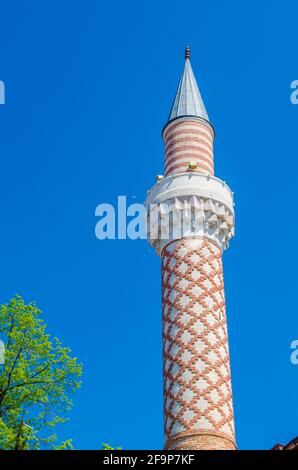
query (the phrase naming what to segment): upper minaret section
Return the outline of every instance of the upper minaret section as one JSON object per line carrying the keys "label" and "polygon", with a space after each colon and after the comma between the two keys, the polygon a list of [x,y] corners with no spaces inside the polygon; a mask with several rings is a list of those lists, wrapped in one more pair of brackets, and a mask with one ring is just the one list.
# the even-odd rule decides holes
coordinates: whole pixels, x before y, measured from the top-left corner
{"label": "upper minaret section", "polygon": [[186,46],[185,53],[185,63],[183,72],[178,87],[170,113],[168,121],[163,130],[163,137],[165,145],[165,176],[176,173],[184,173],[190,171],[214,175],[213,150],[214,130],[211,124],[193,72],[190,61],[190,49]]}
{"label": "upper minaret section", "polygon": [[168,121],[181,117],[189,116],[203,118],[209,122],[209,118],[204,104],[190,63],[190,51],[189,47],[186,47],[185,52],[185,63],[176,94],[170,113]]}

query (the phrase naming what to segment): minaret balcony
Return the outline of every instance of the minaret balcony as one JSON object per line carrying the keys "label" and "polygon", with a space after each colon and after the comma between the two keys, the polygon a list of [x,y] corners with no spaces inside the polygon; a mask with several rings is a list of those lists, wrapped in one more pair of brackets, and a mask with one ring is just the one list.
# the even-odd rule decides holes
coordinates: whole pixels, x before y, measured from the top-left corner
{"label": "minaret balcony", "polygon": [[234,211],[233,194],[225,182],[216,177],[198,173],[191,172],[172,175],[162,178],[152,187],[147,196],[146,203],[148,216],[147,225],[148,239],[159,255],[169,241],[182,238],[208,238],[217,244],[222,251],[228,247],[229,241],[234,234]]}

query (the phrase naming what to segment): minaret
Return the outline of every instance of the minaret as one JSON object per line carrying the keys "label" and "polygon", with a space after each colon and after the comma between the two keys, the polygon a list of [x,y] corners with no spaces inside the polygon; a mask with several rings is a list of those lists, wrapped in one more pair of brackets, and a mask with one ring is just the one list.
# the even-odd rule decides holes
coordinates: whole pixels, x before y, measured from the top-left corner
{"label": "minaret", "polygon": [[214,176],[213,151],[214,129],[210,122],[190,64],[190,51],[188,46],[185,51],[185,65],[169,117],[162,134],[165,147],[164,176],[157,176],[157,183],[148,191],[146,203],[148,214],[148,240],[160,256],[162,264],[162,303],[165,449],[236,449],[235,438],[226,316],[222,263],[222,254],[234,232],[233,194],[225,182]]}

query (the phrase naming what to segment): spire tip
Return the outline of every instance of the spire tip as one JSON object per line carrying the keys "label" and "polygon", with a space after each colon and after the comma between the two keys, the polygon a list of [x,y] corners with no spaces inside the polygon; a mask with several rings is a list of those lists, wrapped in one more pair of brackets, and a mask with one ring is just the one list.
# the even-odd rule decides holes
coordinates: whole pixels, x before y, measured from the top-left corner
{"label": "spire tip", "polygon": [[185,59],[190,59],[190,47],[188,46],[186,46],[185,51]]}

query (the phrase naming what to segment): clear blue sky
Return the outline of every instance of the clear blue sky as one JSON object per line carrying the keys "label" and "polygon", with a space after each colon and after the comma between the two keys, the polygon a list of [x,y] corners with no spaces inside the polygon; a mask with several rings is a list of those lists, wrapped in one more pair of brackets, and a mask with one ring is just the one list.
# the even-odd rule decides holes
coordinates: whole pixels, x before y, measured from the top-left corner
{"label": "clear blue sky", "polygon": [[237,439],[240,448],[268,449],[278,441],[286,441],[298,434],[298,367],[290,364],[290,342],[298,337],[297,292],[297,140],[298,107],[290,103],[290,82],[298,78],[297,2],[259,1],[133,1],[1,1],[0,58],[0,78],[6,84],[6,105],[0,106],[1,138],[0,199],[1,229],[0,258],[2,304],[17,292],[28,301],[35,300],[42,310],[50,332],[67,344],[84,364],[83,386],[76,396],[70,422],[59,431],[60,438],[73,437],[75,448],[96,450],[104,441],[128,449],[163,448],[160,276],[160,261],[146,241],[98,241],[94,234],[96,205],[102,202],[115,203],[118,195],[127,195],[130,202],[142,202],[157,173],[162,173],[163,149],[161,130],[166,120],[183,65],[184,46],[189,42],[192,50],[192,63],[210,118],[216,129],[215,160],[217,176],[227,181],[236,194],[236,235],[224,260]]}

